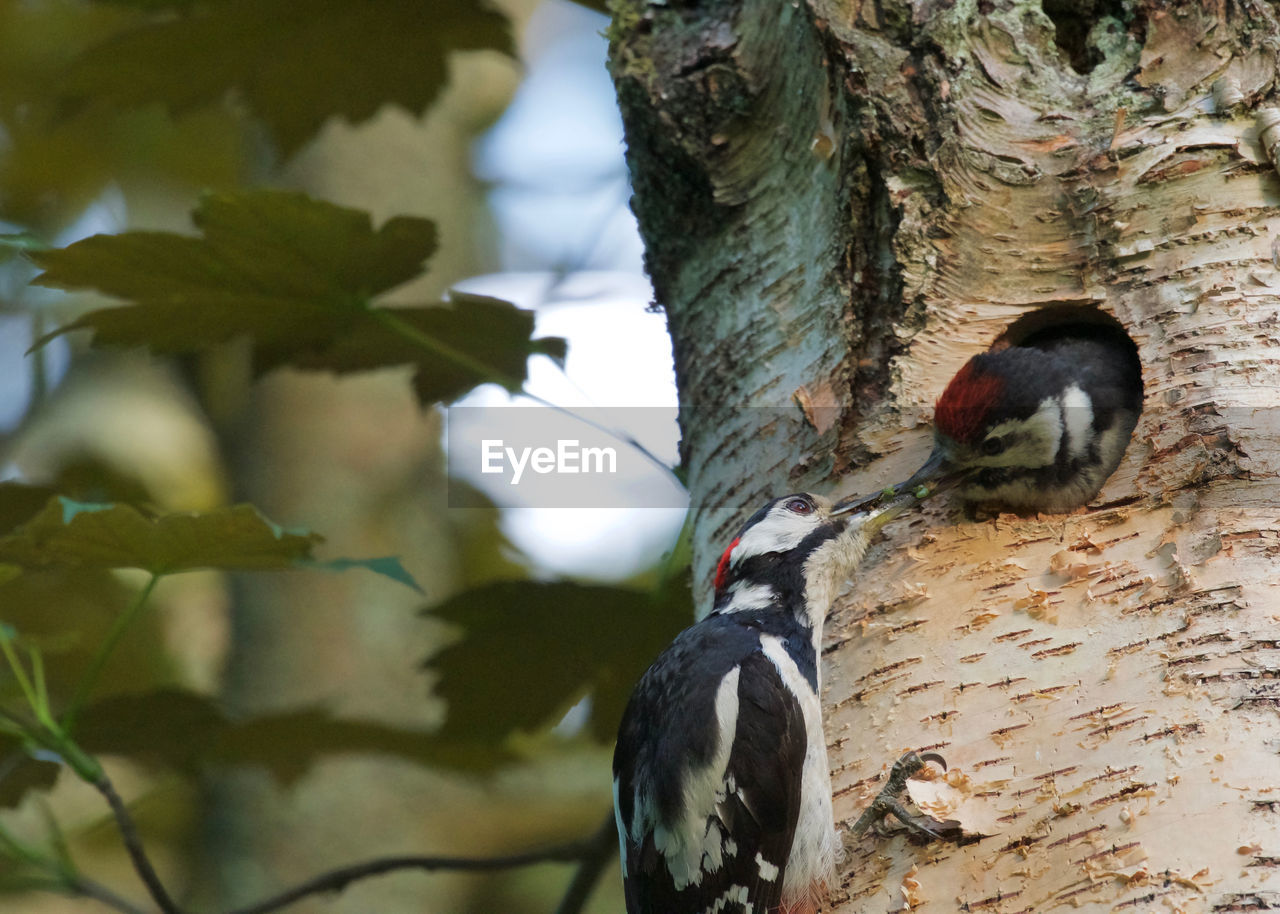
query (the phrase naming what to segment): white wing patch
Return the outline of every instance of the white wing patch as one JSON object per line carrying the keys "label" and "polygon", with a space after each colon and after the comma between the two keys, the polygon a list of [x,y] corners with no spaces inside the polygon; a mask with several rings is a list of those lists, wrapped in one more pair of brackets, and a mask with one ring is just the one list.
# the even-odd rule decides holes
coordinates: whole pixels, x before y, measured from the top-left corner
{"label": "white wing patch", "polygon": [[778,866],[769,862],[763,858],[762,854],[758,852],[755,858],[755,862],[759,870],[760,879],[767,882],[772,882],[777,879],[780,871]]}
{"label": "white wing patch", "polygon": [[1073,385],[1063,393],[1062,402],[1063,422],[1067,439],[1067,450],[1071,457],[1076,458],[1084,456],[1088,446],[1094,419],[1091,399],[1079,386]]}
{"label": "white wing patch", "polygon": [[735,905],[744,908],[750,902],[748,887],[741,885],[735,885],[730,887],[716,899],[708,907],[703,909],[702,914],[720,914]]}
{"label": "white wing patch", "polygon": [[[721,681],[716,693],[715,708],[719,732],[715,754],[705,767],[688,772],[684,790],[683,817],[672,823],[656,823],[653,830],[655,848],[663,857],[675,889],[679,891],[692,884],[700,884],[704,872],[715,872],[721,867],[726,852],[733,853],[725,844],[719,826],[713,818],[717,804],[724,799],[726,770],[736,732],[740,667],[735,666]],[[638,823],[638,834],[643,834],[643,823]]]}
{"label": "white wing patch", "polygon": [[613,805],[615,813],[615,820],[620,846],[620,855],[622,874],[624,882],[629,871],[627,861],[627,853],[628,833],[622,820],[619,799],[619,780],[615,777],[612,783]]}
{"label": "white wing patch", "polygon": [[818,696],[798,669],[782,641],[775,635],[762,635],[763,652],[776,666],[786,688],[794,693],[803,713],[807,742],[806,752],[802,770],[800,808],[795,834],[783,879],[783,900],[802,897],[815,883],[830,883],[834,878],[840,847],[834,824],[828,758]]}

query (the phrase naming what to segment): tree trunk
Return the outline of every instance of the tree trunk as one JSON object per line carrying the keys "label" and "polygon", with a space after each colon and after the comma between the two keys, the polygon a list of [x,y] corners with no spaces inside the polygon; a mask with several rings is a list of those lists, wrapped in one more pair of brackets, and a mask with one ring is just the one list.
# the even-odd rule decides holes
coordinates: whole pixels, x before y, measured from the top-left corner
{"label": "tree trunk", "polygon": [[635,200],[658,300],[668,311],[681,392],[684,453],[697,519],[695,579],[703,599],[719,545],[765,497],[792,490],[865,491],[906,476],[928,453],[930,404],[952,373],[1020,318],[1062,320],[1112,315],[1137,342],[1145,370],[1146,408],[1123,465],[1091,507],[1071,515],[973,520],[945,501],[893,526],[827,624],[824,683],[837,818],[853,820],[904,749],[933,747],[953,766],[946,779],[914,784],[912,797],[940,816],[958,818],[977,843],[912,846],[901,838],[852,840],[829,910],[1044,911],[1064,904],[1088,910],[1236,911],[1280,908],[1280,744],[1276,502],[1275,393],[1280,250],[1271,241],[1280,182],[1268,156],[1267,105],[1280,61],[1280,22],[1269,3],[1139,0],[868,0],[642,5],[625,0],[615,12],[610,55],[626,126]]}

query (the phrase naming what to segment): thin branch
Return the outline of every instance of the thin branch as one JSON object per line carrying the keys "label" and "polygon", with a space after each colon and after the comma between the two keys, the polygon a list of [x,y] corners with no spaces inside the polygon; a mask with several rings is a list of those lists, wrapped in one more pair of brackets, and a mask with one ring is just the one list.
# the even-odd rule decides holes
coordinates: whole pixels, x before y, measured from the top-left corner
{"label": "thin branch", "polygon": [[404,869],[486,872],[548,862],[575,862],[585,860],[592,852],[598,839],[594,838],[572,842],[539,850],[504,856],[485,858],[410,855],[380,858],[331,870],[265,900],[231,911],[226,914],[270,914],[311,895],[340,891],[352,882],[368,877]]}
{"label": "thin branch", "polygon": [[68,732],[73,729],[75,719],[90,696],[118,643],[140,613],[160,579],[160,575],[153,573],[128,607],[116,617],[107,635],[96,651],[87,670],[78,684],[62,721],[62,728]]}
{"label": "thin branch", "polygon": [[[145,910],[131,903],[97,881],[81,875],[65,854],[65,844],[59,833],[54,842],[59,855],[56,859],[47,856],[21,841],[0,824],[0,852],[25,865],[46,872],[48,877],[26,880],[6,880],[12,886],[22,884],[31,889],[58,892],[71,895],[93,898],[125,914],[149,914]],[[50,823],[56,830],[56,824],[50,818]],[[41,806],[47,814],[47,807]]]}
{"label": "thin branch", "polygon": [[525,390],[521,381],[485,364],[421,331],[395,314],[395,309],[372,307],[367,312],[388,330],[405,340],[474,374],[483,381],[500,384],[514,395],[522,396],[577,420],[630,446],[670,477],[680,488],[685,486],[671,467],[646,448],[634,437],[619,429],[610,428],[587,417]]}
{"label": "thin branch", "polygon": [[134,904],[115,893],[104,885],[74,872],[60,872],[57,877],[59,890],[63,892],[94,899],[109,907],[125,914],[149,914],[146,910]]}
{"label": "thin branch", "polygon": [[35,711],[39,707],[37,695],[24,667],[13,646],[13,638],[4,632],[0,632],[0,649],[29,706]]}
{"label": "thin branch", "polygon": [[125,914],[151,914],[148,910],[140,907],[119,896],[101,884],[72,873],[57,872],[51,869],[49,876],[22,878],[6,877],[5,882],[5,892],[43,892],[79,898],[91,898],[110,908]]}
{"label": "thin branch", "polygon": [[614,816],[611,810],[605,821],[597,832],[590,840],[588,852],[583,858],[555,914],[578,914],[583,910],[602,874],[612,860],[618,848],[618,834]]}
{"label": "thin branch", "polygon": [[685,484],[671,467],[643,445],[633,436],[621,429],[609,427],[567,407],[562,406],[540,396],[521,389],[512,394],[523,397],[578,421],[631,447],[652,464],[668,476],[680,488],[685,488]]}
{"label": "thin branch", "polygon": [[[30,407],[33,411],[39,408],[48,397],[47,354],[45,346],[37,346],[31,352],[31,386]],[[31,310],[31,338],[33,342],[42,339],[45,334],[45,313],[43,309],[36,307]]]}
{"label": "thin branch", "polygon": [[492,366],[486,364],[420,330],[395,313],[394,309],[373,306],[366,309],[366,313],[394,334],[426,351],[443,359],[473,374],[483,382],[497,383],[511,390],[519,390],[522,385],[521,381]]}
{"label": "thin branch", "polygon": [[106,774],[102,772],[92,783],[108,802],[123,842],[135,869],[153,899],[164,914],[182,914],[181,910],[169,895],[144,850],[136,826],[126,806]]}

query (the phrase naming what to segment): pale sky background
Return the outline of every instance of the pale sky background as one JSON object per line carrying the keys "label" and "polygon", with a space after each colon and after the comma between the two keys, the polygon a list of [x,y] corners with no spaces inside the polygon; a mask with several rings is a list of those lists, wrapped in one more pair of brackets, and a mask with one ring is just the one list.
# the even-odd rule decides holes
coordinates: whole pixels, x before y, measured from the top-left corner
{"label": "pale sky background", "polygon": [[[0,312],[0,431],[8,431],[21,419],[33,394],[33,374],[28,350],[33,343],[32,322],[29,314],[15,310],[11,312]],[[91,204],[74,224],[53,240],[54,246],[61,247],[98,233],[119,232],[125,226],[125,201],[117,188],[110,188]],[[0,300],[28,307],[57,300],[65,293],[27,284],[40,270],[23,258],[14,256],[0,264]],[[58,339],[43,348],[46,385],[51,389],[60,381],[69,366],[70,352],[66,339]],[[0,221],[0,234],[21,232],[23,227]],[[0,468],[0,478],[9,478],[16,474],[12,467]],[[50,322],[49,331],[57,322]]]}
{"label": "pale sky background", "polygon": [[[536,10],[524,37],[522,52],[527,74],[508,110],[474,148],[475,173],[493,185],[490,200],[498,230],[502,273],[469,280],[458,287],[503,298],[537,311],[537,333],[568,338],[569,354],[564,372],[543,357],[531,360],[528,391],[565,407],[668,407],[672,416],[664,432],[650,430],[652,411],[619,409],[609,415],[670,466],[677,462],[676,392],[670,342],[663,313],[646,310],[653,294],[642,269],[642,246],[630,208],[621,123],[612,84],[606,69],[605,17],[561,0],[549,0]],[[465,471],[462,475],[504,507],[503,530],[543,571],[607,579],[623,577],[649,566],[673,544],[683,518],[683,508],[521,508],[508,484]],[[663,471],[642,460],[639,475],[618,479],[620,486],[668,495],[676,483]],[[536,404],[487,386],[459,402],[463,405]],[[455,422],[450,434],[469,434]]]}

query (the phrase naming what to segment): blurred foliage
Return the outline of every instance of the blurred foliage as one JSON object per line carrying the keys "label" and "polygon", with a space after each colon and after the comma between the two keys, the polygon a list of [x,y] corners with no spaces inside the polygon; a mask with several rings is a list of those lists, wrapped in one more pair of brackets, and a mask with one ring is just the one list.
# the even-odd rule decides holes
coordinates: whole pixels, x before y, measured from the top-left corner
{"label": "blurred foliage", "polygon": [[501,529],[501,509],[486,495],[460,478],[449,481],[452,503],[465,507],[464,511],[448,512],[449,537],[456,545],[458,553],[457,579],[461,587],[475,587],[495,581],[522,578],[527,572],[527,566],[520,552]]}
{"label": "blurred foliage", "polygon": [[8,535],[34,516],[56,496],[56,492],[48,487],[27,485],[14,482],[2,482],[0,486],[0,535]]}
{"label": "blurred foliage", "polygon": [[[124,468],[112,466],[93,455],[81,452],[64,458],[49,489],[76,501],[96,503],[123,502],[145,505],[152,503],[151,493],[143,481]],[[0,527],[0,533],[8,528]]]}
{"label": "blurred foliage", "polygon": [[30,567],[65,565],[105,568],[140,568],[155,574],[168,574],[200,568],[255,569],[285,568],[310,555],[311,547],[321,539],[314,534],[287,532],[265,520],[252,506],[241,505],[200,514],[179,514],[151,517],[131,505],[81,503],[56,495],[37,514],[0,539],[0,561]]}
{"label": "blurred foliage", "polygon": [[236,720],[229,717],[211,697],[173,688],[108,698],[87,708],[77,729],[77,741],[89,752],[130,757],[145,762],[160,763],[193,775],[217,766],[258,765],[287,787],[298,780],[319,757],[333,754],[364,753],[390,755],[422,764],[477,772],[490,769],[510,758],[479,739],[445,739],[436,734],[369,721],[339,719],[323,708],[306,708]]}
{"label": "blurred foliage", "polygon": [[[55,690],[46,689],[48,674],[65,672],[43,662],[45,650],[58,654],[57,637],[74,636],[65,625],[47,625],[54,613],[72,610],[68,597],[78,597],[117,614],[111,628],[139,608],[140,602],[106,573],[107,569],[137,567],[159,576],[200,568],[267,570],[301,566],[325,567],[312,559],[312,547],[323,539],[306,531],[287,531],[265,519],[253,506],[241,505],[199,513],[153,515],[132,505],[80,503],[35,486],[0,482],[0,592],[5,640],[14,641],[22,621],[32,620],[42,639],[22,639],[35,669],[41,669],[38,692],[52,696],[55,708],[66,686],[62,677],[55,679]],[[274,755],[264,753],[218,714],[209,700],[167,692],[131,694],[110,699],[109,712],[96,707],[88,729],[90,751],[122,752],[137,744],[138,736],[127,724],[151,734],[142,750],[166,755],[159,747],[181,747],[188,760],[217,740],[240,746],[239,756],[265,765],[277,761],[279,777],[300,770],[308,756],[325,751],[392,751],[438,762],[458,754],[446,745],[433,752],[414,744],[415,737],[371,724],[331,720],[315,712],[302,712],[310,729],[306,740],[295,740]],[[0,780],[5,797],[13,801],[27,788],[44,785],[29,764],[12,766],[13,781],[3,778],[4,762],[0,759]],[[363,567],[415,586],[397,559],[334,560],[334,570]],[[114,644],[114,633],[105,633],[87,664],[90,687]],[[15,683],[22,683],[22,671],[9,659]],[[16,719],[10,711],[6,718],[11,736]],[[287,717],[276,723],[288,727],[293,721]],[[43,573],[59,565],[57,576]],[[219,757],[218,752],[207,752],[210,761]],[[74,678],[80,671],[65,670]]]}
{"label": "blurred foliage", "polygon": [[21,738],[12,734],[0,733],[0,808],[14,808],[25,799],[28,791],[51,788],[56,782],[62,766],[58,763],[35,758],[26,749]]}
{"label": "blurred foliage", "polygon": [[46,243],[31,232],[0,234],[0,264],[18,254],[44,250],[48,247]]}
{"label": "blurred foliage", "polygon": [[590,695],[589,731],[598,741],[612,742],[632,687],[656,655],[692,617],[689,591],[675,587],[656,593],[571,582],[504,581],[483,585],[430,608],[431,616],[462,628],[463,639],[437,653],[428,663],[441,676],[437,692],[448,701],[449,715],[441,733],[452,736],[471,735],[500,743],[516,731],[532,732],[552,726],[578,701]]}
{"label": "blurred foliage", "polygon": [[[105,569],[56,567],[40,570],[28,570],[0,585],[0,617],[21,635],[23,642],[42,652],[51,699],[59,707],[67,706],[76,684],[107,637],[114,621],[125,613],[136,595],[136,586]],[[153,618],[140,619],[114,652],[109,676],[100,692],[126,693],[148,689],[173,680],[174,671],[166,661],[161,634]],[[6,701],[18,698],[11,679],[0,694]]]}
{"label": "blurred foliage", "polygon": [[194,353],[245,335],[250,339],[258,372],[284,365],[348,373],[407,363],[416,367],[414,387],[423,403],[459,397],[479,383],[494,382],[518,391],[526,376],[527,357],[538,353],[563,361],[566,346],[560,338],[532,339],[533,314],[497,299],[456,293],[450,305],[385,308],[373,306],[372,298],[422,274],[422,262],[436,250],[436,226],[426,219],[396,216],[375,232],[367,213],[276,190],[207,196],[193,216],[203,239],[156,231],[93,236],[63,249],[30,254],[45,271],[34,282],[63,289],[89,288],[137,303],[92,311],[50,336],[78,329],[91,329],[95,345],[145,346],[158,353]]}
{"label": "blurred foliage", "polygon": [[[48,497],[48,489],[0,482],[0,528],[9,527],[0,537],[0,562],[32,569],[61,565],[88,568],[138,568],[159,576],[197,569],[266,570],[302,566],[324,568],[326,563],[313,560],[312,547],[324,540],[318,534],[284,529],[264,518],[252,505],[237,505],[205,512],[155,515],[133,505],[81,503],[59,495]],[[362,566],[415,587],[397,560],[332,560],[333,571]],[[48,498],[38,510],[32,510],[35,499]]]}
{"label": "blurred foliage", "polygon": [[[369,213],[280,190],[242,188],[268,182],[274,157],[293,155],[334,118],[358,124],[390,104],[420,117],[439,98],[455,51],[514,53],[507,17],[474,0],[0,0],[0,221],[0,270],[24,257],[44,270],[35,282],[54,289],[96,292],[109,298],[50,333],[46,302],[31,311],[41,347],[71,331],[86,330],[93,349],[139,348],[177,360],[192,381],[191,356],[220,358],[244,345],[255,375],[280,367],[342,374],[408,365],[419,403],[448,402],[487,382],[518,392],[533,354],[564,361],[564,340],[534,337],[533,314],[501,300],[454,292],[445,301],[387,307],[381,296],[421,276],[439,244],[434,221],[398,215],[376,227]],[[239,718],[186,685],[166,658],[161,621],[140,611],[152,590],[127,568],[162,576],[193,570],[364,569],[416,588],[397,557],[315,559],[318,534],[279,527],[250,504],[224,506],[193,514],[158,511],[146,483],[87,454],[72,455],[39,486],[0,482],[0,638],[9,672],[0,663],[0,808],[12,808],[55,783],[62,766],[50,747],[71,738],[83,749],[190,777],[231,766],[256,766],[291,786],[322,757],[355,753],[395,757],[430,767],[478,773],[611,741],[631,688],[650,660],[691,617],[684,539],[658,577],[622,586],[516,579],[526,571],[502,535],[492,504],[469,511],[466,524],[447,517],[461,592],[426,611],[458,634],[426,664],[449,711],[434,731],[342,716],[312,705]],[[199,236],[152,230],[95,235],[61,248],[53,243],[111,186],[131,200],[161,191],[186,198],[209,187],[192,214]],[[557,723],[583,701],[585,741]],[[33,409],[40,409],[44,352],[36,352]],[[0,839],[0,870],[22,856]],[[94,689],[109,655],[111,676]],[[0,455],[13,444],[0,433]]]}
{"label": "blurred foliage", "polygon": [[126,3],[158,12],[76,56],[59,76],[56,91],[63,100],[135,108],[155,103],[176,115],[232,96],[265,123],[286,156],[314,135],[330,117],[339,116],[355,123],[368,119],[385,104],[394,103],[418,116],[435,100],[448,81],[447,56],[452,51],[488,49],[512,55],[514,51],[506,18],[478,0],[210,0],[201,1]]}
{"label": "blurred foliage", "polygon": [[233,185],[248,175],[251,147],[249,126],[228,107],[210,108],[173,120],[157,104],[128,111],[86,99],[72,111],[58,86],[72,63],[96,45],[142,21],[143,13],[124,5],[67,0],[0,0],[0,127],[6,140],[0,160],[0,218],[27,226],[50,238],[63,229],[112,182],[127,186],[166,180],[191,187]]}
{"label": "blurred foliage", "polygon": [[264,127],[282,154],[291,155],[333,116],[360,123],[389,103],[421,116],[447,84],[449,53],[482,49],[514,54],[507,19],[480,0],[177,0],[117,0],[93,3],[82,0],[0,0],[0,121],[8,146],[0,161],[0,216],[49,232],[57,230],[111,182],[163,176],[193,185],[231,186],[248,177],[256,125]]}

